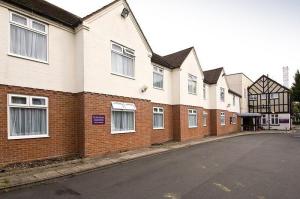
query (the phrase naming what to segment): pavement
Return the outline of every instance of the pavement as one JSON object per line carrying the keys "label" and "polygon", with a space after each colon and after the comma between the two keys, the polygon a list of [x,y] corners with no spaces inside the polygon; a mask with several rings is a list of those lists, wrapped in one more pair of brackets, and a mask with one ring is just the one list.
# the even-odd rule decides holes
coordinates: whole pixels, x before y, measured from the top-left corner
{"label": "pavement", "polygon": [[[300,161],[300,140],[298,134],[266,133],[244,133],[221,137],[208,138],[182,143],[171,143],[151,148],[128,152],[109,157],[89,159],[67,163],[53,167],[36,169],[30,171],[13,173],[0,177],[0,184],[5,190],[0,194],[0,198],[64,198],[165,198],[274,198],[298,198],[299,193]],[[38,182],[43,182],[43,184],[12,190],[6,193],[5,189]]]}

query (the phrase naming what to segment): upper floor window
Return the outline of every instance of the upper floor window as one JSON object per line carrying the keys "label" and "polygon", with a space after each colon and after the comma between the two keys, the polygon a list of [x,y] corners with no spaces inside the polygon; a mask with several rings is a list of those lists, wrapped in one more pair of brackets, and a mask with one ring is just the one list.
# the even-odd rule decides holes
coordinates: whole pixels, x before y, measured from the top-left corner
{"label": "upper floor window", "polygon": [[220,99],[223,103],[225,100],[225,89],[221,87],[220,88]]}
{"label": "upper floor window", "polygon": [[153,68],[153,86],[154,88],[163,89],[163,82],[164,72],[163,68],[162,68],[155,66]]}
{"label": "upper floor window", "polygon": [[196,95],[197,93],[197,77],[190,74],[188,76],[188,92],[189,94],[193,94]]}
{"label": "upper floor window", "polygon": [[15,13],[11,13],[10,16],[10,54],[16,56],[34,60],[44,62],[48,62],[48,26],[40,22],[30,18]]}
{"label": "upper floor window", "polygon": [[237,105],[236,104],[236,98],[234,94],[233,96],[233,106]]}
{"label": "upper floor window", "polygon": [[118,44],[114,43],[112,43],[111,53],[112,55],[112,73],[115,74],[127,77],[134,78],[135,72],[134,66],[135,60],[135,54],[134,50],[130,49]]}
{"label": "upper floor window", "polygon": [[206,100],[206,85],[207,84],[203,83],[203,99]]}
{"label": "upper floor window", "polygon": [[265,94],[261,94],[261,99],[264,100],[266,99],[267,95]]}
{"label": "upper floor window", "polygon": [[271,93],[270,95],[270,99],[278,99],[279,97],[278,93]]}
{"label": "upper floor window", "polygon": [[12,95],[11,93],[8,97],[8,119],[9,139],[20,139],[29,138],[48,137],[48,97],[42,97],[22,95]]}
{"label": "upper floor window", "polygon": [[252,101],[257,100],[257,95],[250,95],[249,97],[249,101],[250,100]]}

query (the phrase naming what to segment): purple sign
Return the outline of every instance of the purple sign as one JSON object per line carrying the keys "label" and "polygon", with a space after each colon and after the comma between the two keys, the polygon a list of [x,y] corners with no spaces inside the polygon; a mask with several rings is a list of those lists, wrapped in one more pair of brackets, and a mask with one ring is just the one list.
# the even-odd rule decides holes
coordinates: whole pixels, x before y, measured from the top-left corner
{"label": "purple sign", "polygon": [[279,119],[279,123],[289,123],[289,119]]}
{"label": "purple sign", "polygon": [[95,125],[104,125],[105,123],[105,115],[92,115],[92,124]]}

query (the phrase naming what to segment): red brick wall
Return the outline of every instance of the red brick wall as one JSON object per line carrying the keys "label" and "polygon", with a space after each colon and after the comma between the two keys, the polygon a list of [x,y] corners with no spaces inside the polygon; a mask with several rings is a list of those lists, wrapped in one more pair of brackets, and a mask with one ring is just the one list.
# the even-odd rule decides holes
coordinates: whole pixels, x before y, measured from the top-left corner
{"label": "red brick wall", "polygon": [[[78,154],[78,129],[77,122],[78,110],[75,105],[77,103],[75,94],[60,92],[43,90],[8,86],[0,85],[0,163],[3,164],[28,161],[42,159],[54,158],[54,157],[75,155]],[[48,111],[49,117],[49,138],[24,139],[20,140],[8,140],[7,119],[7,94],[18,94],[39,96],[48,97],[49,99],[49,107]]]}
{"label": "red brick wall", "polygon": [[[211,135],[215,135],[219,136],[221,135],[225,135],[238,132],[240,131],[240,119],[238,116],[237,123],[235,124],[230,124],[230,116],[231,118],[233,114],[238,114],[222,110],[210,110],[211,116]],[[221,125],[220,116],[221,112],[225,112],[225,125]]]}
{"label": "red brick wall", "polygon": [[[151,139],[151,143],[154,144],[163,143],[174,139],[173,134],[173,110],[172,105],[168,105],[162,104],[152,103],[152,107],[160,107],[164,108],[164,129],[154,129],[152,130]],[[152,120],[152,126],[153,124],[153,119]],[[151,116],[153,117],[153,115]]]}
{"label": "red brick wall", "polygon": [[[108,95],[104,95],[91,93],[84,93],[84,130],[85,128],[84,137],[84,145],[85,147],[84,156],[89,156],[102,155],[111,153],[120,152],[143,147],[147,147],[151,145],[152,121],[152,103],[146,100],[136,99]],[[134,103],[137,109],[135,115],[136,120],[135,127],[136,132],[132,133],[116,134],[111,134],[111,101],[125,102],[130,103]],[[105,125],[92,125],[92,115],[105,115],[106,122]]]}

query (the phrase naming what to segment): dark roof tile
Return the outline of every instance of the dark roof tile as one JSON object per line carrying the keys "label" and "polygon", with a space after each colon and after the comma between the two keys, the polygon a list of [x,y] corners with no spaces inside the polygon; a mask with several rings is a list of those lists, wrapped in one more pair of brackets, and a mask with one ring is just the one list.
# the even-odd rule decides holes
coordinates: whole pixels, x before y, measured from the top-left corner
{"label": "dark roof tile", "polygon": [[204,74],[204,82],[208,84],[215,84],[217,83],[221,73],[223,71],[223,67],[219,68],[213,69],[212,70],[208,70],[203,72]]}

